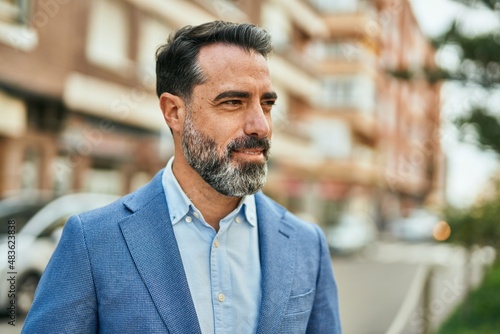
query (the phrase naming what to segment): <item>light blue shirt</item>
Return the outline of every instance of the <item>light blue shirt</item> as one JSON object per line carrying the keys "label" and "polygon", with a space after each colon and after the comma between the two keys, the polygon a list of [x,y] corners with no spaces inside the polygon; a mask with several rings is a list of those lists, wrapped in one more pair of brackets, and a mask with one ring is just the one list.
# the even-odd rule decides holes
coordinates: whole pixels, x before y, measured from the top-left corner
{"label": "light blue shirt", "polygon": [[244,334],[256,332],[261,300],[261,274],[258,233],[255,199],[253,195],[243,197],[237,208],[220,221],[219,232],[206,223],[201,213],[193,204],[181,188],[172,171],[173,158],[171,158],[163,172],[162,180],[174,233],[178,244],[187,279],[200,325],[203,334]]}

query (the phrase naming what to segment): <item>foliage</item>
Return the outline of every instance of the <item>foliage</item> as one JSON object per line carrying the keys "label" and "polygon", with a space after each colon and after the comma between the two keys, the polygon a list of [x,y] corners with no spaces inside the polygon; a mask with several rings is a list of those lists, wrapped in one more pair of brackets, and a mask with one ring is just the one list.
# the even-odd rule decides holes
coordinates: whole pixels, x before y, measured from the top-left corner
{"label": "foliage", "polygon": [[500,254],[500,182],[496,181],[495,184],[494,194],[491,198],[480,201],[473,206],[465,209],[448,208],[445,212],[446,219],[451,228],[451,232],[449,241],[455,243],[460,244],[469,249],[475,245],[490,246],[495,248],[498,254]]}
{"label": "foliage", "polygon": [[492,10],[495,10],[500,4],[500,0],[457,0],[455,1],[460,2],[470,6],[478,6],[482,5]]}
{"label": "foliage", "polygon": [[[500,86],[500,32],[494,31],[472,36],[462,29],[459,22],[455,21],[445,33],[433,40],[436,48],[453,45],[459,54],[461,63],[453,70],[447,73],[447,79],[482,88],[487,92],[496,92]],[[479,148],[492,150],[500,154],[500,119],[492,115],[500,112],[500,109],[490,110],[484,106],[477,105],[471,107],[467,115],[456,120],[462,131],[462,136],[471,128]],[[468,6],[485,8],[495,12],[500,20],[500,0],[454,0]]]}
{"label": "foliage", "polygon": [[[493,185],[492,193],[487,195],[470,208],[462,209],[449,208],[444,212],[451,229],[450,242],[461,244],[470,250],[474,245],[488,245],[495,248],[497,253],[496,263],[487,273],[480,287],[470,293],[462,304],[444,324],[437,334],[491,334],[499,332],[500,322],[500,273],[500,183],[498,179]],[[500,87],[500,33],[496,31],[474,36],[464,33],[456,21],[447,32],[433,41],[436,47],[451,45],[459,51],[460,63],[448,76],[449,79],[461,82],[465,85],[482,88],[486,92],[493,92]],[[500,118],[493,115],[500,110],[488,110],[485,104],[472,106],[466,115],[457,118],[455,122],[464,138],[471,138],[464,136],[472,131],[475,144],[481,149],[495,151],[500,158]],[[500,14],[500,0],[454,0],[470,6],[487,8]]]}
{"label": "foliage", "polygon": [[426,79],[429,83],[433,84],[441,81],[446,80],[454,79],[454,74],[447,71],[441,68],[430,69],[428,68],[423,68],[418,72],[405,69],[403,70],[388,70],[387,73],[394,77],[401,80],[405,80],[409,81],[422,78]]}
{"label": "foliage", "polygon": [[493,88],[500,84],[500,34],[496,31],[474,36],[470,36],[462,32],[456,20],[447,32],[433,40],[433,44],[437,47],[448,45],[452,45],[456,47],[461,57],[460,64],[455,71],[449,74],[449,79],[465,82],[473,83],[488,89]]}
{"label": "foliage", "polygon": [[[447,32],[434,40],[435,47],[441,47],[447,45],[453,45],[460,50],[460,64],[453,73],[448,73],[448,79],[458,80],[466,84],[473,84],[481,87],[488,91],[493,91],[500,86],[500,32],[485,33],[481,35],[471,36],[464,33],[456,20]],[[493,196],[469,208],[460,210],[450,207],[445,214],[452,231],[449,240],[463,245],[469,248],[476,244],[493,246],[500,255],[500,183],[496,182]],[[495,151],[500,158],[500,118],[493,115],[495,111],[489,110],[485,106],[471,106],[468,113],[456,119],[455,123],[459,128],[463,138],[471,138],[465,135],[472,133],[475,143],[481,149]],[[455,0],[470,6],[481,6],[500,12],[500,0]]]}
{"label": "foliage", "polygon": [[500,119],[490,114],[489,111],[481,107],[476,107],[467,115],[459,117],[456,121],[456,125],[462,130],[461,132],[463,136],[466,131],[466,127],[470,129],[474,132],[474,139],[477,146],[485,150],[491,150],[495,152],[500,156]]}
{"label": "foliage", "polygon": [[500,305],[500,294],[497,292],[500,291],[500,263],[488,270],[480,287],[470,293],[461,305],[443,325],[437,334],[497,334],[500,327],[500,319],[499,315]]}

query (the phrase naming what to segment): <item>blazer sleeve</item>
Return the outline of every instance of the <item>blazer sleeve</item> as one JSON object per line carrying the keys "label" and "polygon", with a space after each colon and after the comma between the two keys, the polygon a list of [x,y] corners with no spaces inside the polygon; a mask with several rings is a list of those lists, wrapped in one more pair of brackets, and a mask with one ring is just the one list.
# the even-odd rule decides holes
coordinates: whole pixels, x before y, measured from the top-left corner
{"label": "blazer sleeve", "polygon": [[42,276],[36,292],[34,302],[26,319],[22,332],[24,334],[41,333],[61,333],[84,334],[98,333],[97,304],[89,257],[81,222],[78,216],[72,216],[66,224],[61,239]]}
{"label": "blazer sleeve", "polygon": [[338,302],[338,296],[336,283],[334,277],[330,254],[325,237],[319,227],[315,226],[320,240],[320,263],[316,289],[316,293],[315,298],[306,333],[309,334],[341,334],[341,327]]}

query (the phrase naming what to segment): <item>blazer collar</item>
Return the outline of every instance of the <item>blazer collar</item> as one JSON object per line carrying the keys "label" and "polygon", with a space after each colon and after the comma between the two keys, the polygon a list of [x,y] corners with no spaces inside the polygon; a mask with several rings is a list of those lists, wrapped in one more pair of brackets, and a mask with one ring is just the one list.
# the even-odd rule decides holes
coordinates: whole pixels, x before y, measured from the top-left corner
{"label": "blazer collar", "polygon": [[295,228],[284,219],[287,211],[283,207],[279,206],[260,192],[256,196],[257,213],[259,228],[259,234],[260,252],[262,276],[262,299],[257,331],[258,334],[277,333],[282,319],[286,310],[286,304],[289,298],[291,291],[296,254],[296,241]]}
{"label": "blazer collar", "polygon": [[125,198],[124,205],[134,213],[120,222],[121,230],[136,266],[148,290],[159,313],[170,333],[177,334],[190,333],[201,334],[198,320],[190,292],[182,261],[171,223],[169,218],[168,209],[161,183],[161,170],[149,184]]}

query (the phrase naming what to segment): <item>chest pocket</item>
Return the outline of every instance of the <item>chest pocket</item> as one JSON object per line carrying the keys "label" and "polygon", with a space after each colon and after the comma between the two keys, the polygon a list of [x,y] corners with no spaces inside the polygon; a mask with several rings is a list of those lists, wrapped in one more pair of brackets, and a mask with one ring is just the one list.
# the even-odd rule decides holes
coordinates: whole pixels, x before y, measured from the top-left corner
{"label": "chest pocket", "polygon": [[278,333],[283,334],[301,334],[305,333],[309,319],[313,304],[315,295],[315,288],[305,293],[290,297],[289,301],[288,301],[285,315],[282,320],[280,328]]}
{"label": "chest pocket", "polygon": [[285,314],[287,315],[291,315],[300,313],[310,311],[312,307],[315,295],[315,288],[305,293],[295,296],[291,296],[287,304],[287,308]]}

